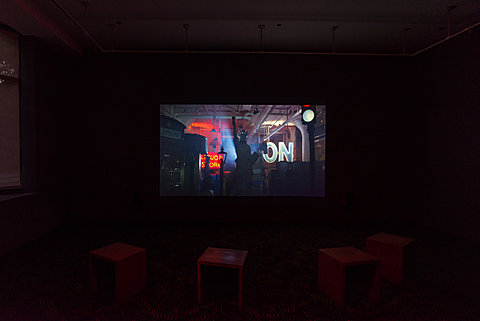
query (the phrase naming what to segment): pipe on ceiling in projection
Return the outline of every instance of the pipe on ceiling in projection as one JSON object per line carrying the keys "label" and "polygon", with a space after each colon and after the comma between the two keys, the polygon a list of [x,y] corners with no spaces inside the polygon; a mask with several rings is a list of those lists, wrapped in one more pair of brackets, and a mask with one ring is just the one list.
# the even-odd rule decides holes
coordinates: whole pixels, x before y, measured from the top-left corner
{"label": "pipe on ceiling in projection", "polygon": [[268,115],[270,111],[273,107],[275,105],[267,105],[260,116],[256,122],[255,126],[252,131],[252,134],[255,134],[261,125]]}
{"label": "pipe on ceiling in projection", "polygon": [[269,138],[275,134],[281,129],[289,123],[287,122],[289,122],[296,119],[300,117],[301,113],[301,109],[300,111],[298,111],[289,118],[276,129],[266,137],[265,136],[264,141],[268,140]]}

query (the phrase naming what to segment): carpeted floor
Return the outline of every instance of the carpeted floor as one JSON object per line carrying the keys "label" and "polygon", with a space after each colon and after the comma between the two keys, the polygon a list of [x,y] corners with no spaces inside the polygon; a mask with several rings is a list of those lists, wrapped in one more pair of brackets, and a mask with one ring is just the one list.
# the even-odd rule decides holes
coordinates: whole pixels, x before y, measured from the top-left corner
{"label": "carpeted floor", "polygon": [[[480,320],[480,244],[463,240],[440,233],[411,226],[336,225],[314,224],[224,224],[184,225],[176,224],[150,225],[133,225],[64,227],[0,258],[0,320],[248,320]],[[322,293],[317,290],[318,248],[349,246],[365,249],[365,237],[381,231],[417,238],[415,273],[405,278],[403,286],[382,283],[381,302],[376,305],[360,294],[350,294],[347,307],[338,308]],[[88,251],[119,241],[147,248],[147,289],[123,304],[115,304],[108,293],[92,294],[89,288]],[[196,304],[196,260],[208,246],[249,250],[245,265],[245,305],[243,311],[238,311],[235,297],[214,296],[203,305]]]}

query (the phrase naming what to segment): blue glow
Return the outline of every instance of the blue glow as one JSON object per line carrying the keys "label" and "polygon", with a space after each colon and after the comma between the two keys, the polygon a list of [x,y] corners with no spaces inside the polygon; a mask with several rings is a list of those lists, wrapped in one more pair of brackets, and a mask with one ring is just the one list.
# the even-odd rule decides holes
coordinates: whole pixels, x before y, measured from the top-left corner
{"label": "blue glow", "polygon": [[235,167],[235,160],[237,157],[236,153],[233,139],[232,130],[225,128],[223,130],[225,137],[222,138],[222,145],[224,148],[224,150],[227,154],[228,152],[227,159],[225,166],[225,170],[233,170]]}

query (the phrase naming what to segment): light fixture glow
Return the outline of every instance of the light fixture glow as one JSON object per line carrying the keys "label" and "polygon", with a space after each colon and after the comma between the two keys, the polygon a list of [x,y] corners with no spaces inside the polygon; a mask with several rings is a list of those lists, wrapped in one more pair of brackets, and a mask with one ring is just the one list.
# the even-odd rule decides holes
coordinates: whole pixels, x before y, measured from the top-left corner
{"label": "light fixture glow", "polygon": [[310,110],[306,110],[302,115],[303,120],[306,122],[310,122],[314,119],[315,115],[313,111],[309,109]]}

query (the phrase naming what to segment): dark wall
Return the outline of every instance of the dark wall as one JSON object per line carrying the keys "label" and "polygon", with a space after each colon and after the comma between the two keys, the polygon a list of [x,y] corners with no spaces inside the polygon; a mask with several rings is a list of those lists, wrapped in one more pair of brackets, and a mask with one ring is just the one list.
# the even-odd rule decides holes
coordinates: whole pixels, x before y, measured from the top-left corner
{"label": "dark wall", "polygon": [[[169,55],[111,54],[98,57],[84,58],[76,73],[78,93],[72,98],[73,107],[66,117],[68,145],[68,214],[71,219],[113,220],[208,220],[217,218],[236,221],[257,220],[408,220],[416,215],[411,210],[418,200],[416,185],[411,178],[417,170],[414,158],[416,147],[410,143],[415,136],[415,109],[407,98],[408,86],[413,74],[409,58],[399,57],[343,57],[268,55]],[[327,197],[323,199],[307,198],[218,199],[202,198],[175,199],[159,198],[159,103],[309,103],[321,100],[327,103]]]}
{"label": "dark wall", "polygon": [[[62,140],[64,129],[63,112],[67,107],[65,103],[67,98],[69,88],[66,82],[69,64],[35,39],[30,37],[20,37],[20,89],[21,149],[22,189],[0,191],[0,256],[5,253],[56,228],[61,222],[65,186],[63,168],[64,159],[63,152],[65,144]],[[10,196],[22,196],[14,198]]]}
{"label": "dark wall", "polygon": [[478,229],[480,225],[480,150],[477,145],[480,135],[480,29],[477,29],[451,40],[423,54],[417,61],[418,67],[421,71],[417,87],[422,89],[418,106],[419,115],[424,119],[421,129],[422,159],[423,187],[422,219],[424,223],[433,227],[472,239],[480,240]]}
{"label": "dark wall", "polygon": [[[478,210],[479,154],[476,146],[480,117],[478,110],[480,73],[478,30],[467,37],[458,37],[415,58],[391,57],[344,57],[269,55],[107,55],[74,59],[59,57],[33,39],[23,37],[21,93],[23,190],[8,193],[33,193],[21,198],[0,202],[1,230],[0,255],[55,228],[64,219],[74,221],[94,220],[103,221],[195,220],[204,221],[219,219],[229,221],[410,221],[419,222],[477,240]],[[327,170],[325,198],[159,198],[159,103],[313,103],[327,103]]]}

